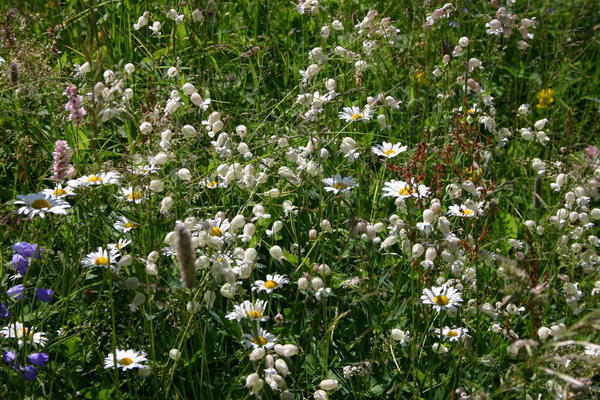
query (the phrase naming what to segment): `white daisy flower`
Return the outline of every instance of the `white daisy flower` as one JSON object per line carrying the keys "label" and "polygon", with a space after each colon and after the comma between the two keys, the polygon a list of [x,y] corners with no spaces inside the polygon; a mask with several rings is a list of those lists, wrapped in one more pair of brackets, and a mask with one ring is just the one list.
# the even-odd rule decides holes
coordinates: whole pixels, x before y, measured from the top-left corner
{"label": "white daisy flower", "polygon": [[286,284],[289,283],[289,279],[284,275],[275,274],[275,275],[268,274],[265,281],[261,280],[255,281],[252,290],[260,291],[264,291],[268,294],[272,293],[276,289],[277,289]]}
{"label": "white daisy flower", "polygon": [[107,245],[107,248],[111,251],[115,251],[120,252],[120,250],[126,247],[130,244],[131,244],[131,240],[121,239],[116,243],[111,243]]}
{"label": "white daisy flower", "polygon": [[372,147],[372,152],[377,155],[388,158],[392,158],[403,152],[407,151],[407,146],[401,146],[400,142],[394,144],[387,142],[383,142],[383,143]]}
{"label": "white daisy flower", "polygon": [[483,203],[468,203],[470,204],[452,205],[449,208],[448,215],[469,218],[476,218],[483,214]]}
{"label": "white daisy flower", "polygon": [[358,106],[354,106],[350,107],[344,107],[342,112],[339,113],[339,118],[348,122],[363,121],[367,121],[371,119],[373,114],[373,110],[366,108],[362,112]]}
{"label": "white daisy flower", "polygon": [[246,334],[242,335],[242,343],[250,348],[257,348],[261,347],[265,349],[270,349],[274,347],[277,339],[273,334],[269,333],[265,330],[263,328],[259,327],[256,335]]}
{"label": "white daisy flower", "polygon": [[440,287],[432,287],[431,289],[425,288],[421,297],[423,304],[431,304],[437,312],[445,309],[452,310],[456,310],[457,306],[463,302],[461,295],[457,290],[451,287],[447,287],[445,284]]}
{"label": "white daisy flower", "polygon": [[429,187],[421,184],[410,183],[399,180],[392,180],[388,182],[385,182],[382,190],[384,193],[382,197],[392,197],[405,199],[411,197],[423,198],[428,196],[430,191]]}
{"label": "white daisy flower", "polygon": [[136,228],[138,225],[130,220],[123,216],[120,216],[118,221],[113,224],[113,226],[117,231],[125,233],[131,231],[131,230]]}
{"label": "white daisy flower", "polygon": [[21,347],[26,343],[30,343],[35,345],[39,345],[44,346],[47,340],[45,333],[41,332],[35,332],[33,328],[27,328],[21,322],[16,322],[12,324],[5,327],[0,330],[0,336],[7,338],[17,338],[19,347]]}
{"label": "white daisy flower", "polygon": [[24,195],[18,195],[16,196],[18,200],[13,203],[17,205],[23,205],[17,210],[18,214],[28,215],[30,219],[34,218],[37,214],[41,219],[45,217],[46,213],[65,215],[67,214],[67,209],[71,208],[70,204],[65,201],[40,192]]}
{"label": "white daisy flower", "polygon": [[145,175],[143,176],[149,175],[158,171],[159,167],[153,164],[147,164],[143,165],[139,165],[133,166],[129,168],[129,171],[137,175]]}
{"label": "white daisy flower", "polygon": [[333,192],[335,194],[342,193],[346,193],[358,185],[353,177],[343,177],[336,173],[333,177],[324,179],[323,178],[322,183],[326,185],[324,189],[327,191]]}
{"label": "white daisy flower", "polygon": [[264,315],[265,310],[267,305],[267,301],[261,300],[257,300],[253,303],[247,300],[242,303],[243,304],[234,305],[234,311],[226,315],[226,318],[230,320],[235,320],[239,321],[243,319],[248,319],[254,321],[266,321],[269,317]]}
{"label": "white daisy flower", "polygon": [[137,368],[141,368],[145,367],[141,364],[147,361],[146,355],[147,354],[141,351],[129,350],[120,350],[116,349],[115,353],[109,353],[105,359],[104,364],[106,369],[115,368],[119,368],[124,371]]}
{"label": "white daisy flower", "polygon": [[461,340],[467,334],[469,330],[466,328],[455,328],[457,327],[451,328],[447,326],[441,329],[436,327],[435,332],[439,337],[452,342],[457,342]]}
{"label": "white daisy flower", "polygon": [[81,177],[74,180],[70,180],[67,185],[71,187],[88,186],[93,186],[109,184],[118,184],[120,177],[117,173],[109,171],[97,174],[87,175]]}
{"label": "white daisy flower", "polygon": [[43,189],[42,193],[55,198],[63,198],[67,196],[71,196],[75,194],[71,188],[67,186],[68,187],[63,187],[62,184],[58,184],[55,188],[51,189]]}
{"label": "white daisy flower", "polygon": [[114,248],[103,249],[102,247],[99,247],[97,251],[90,253],[83,258],[81,264],[86,267],[96,267],[96,266],[109,268],[114,269],[116,265],[117,261],[120,256],[118,251]]}
{"label": "white daisy flower", "polygon": [[214,179],[205,179],[205,180],[201,182],[201,186],[205,187],[209,189],[215,189],[219,187],[223,187],[222,184],[219,184],[218,180]]}
{"label": "white daisy flower", "polygon": [[134,202],[137,204],[141,203],[145,198],[146,197],[144,191],[137,189],[132,188],[134,187],[130,187],[128,188],[121,188],[120,190],[124,200],[128,201],[129,202]]}

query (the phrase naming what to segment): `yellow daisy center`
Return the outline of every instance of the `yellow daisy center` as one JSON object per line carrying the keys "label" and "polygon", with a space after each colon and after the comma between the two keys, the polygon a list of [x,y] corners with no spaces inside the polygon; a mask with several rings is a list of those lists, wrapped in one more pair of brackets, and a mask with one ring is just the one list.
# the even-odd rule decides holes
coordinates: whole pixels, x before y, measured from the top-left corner
{"label": "yellow daisy center", "polygon": [[449,299],[444,295],[438,295],[433,298],[433,302],[437,305],[441,306],[445,306],[449,303]]}
{"label": "yellow daisy center", "polygon": [[53,191],[53,193],[54,196],[62,196],[66,194],[67,194],[67,192],[66,190],[62,188],[59,188]]}
{"label": "yellow daisy center", "polygon": [[207,186],[210,188],[213,188],[217,186],[218,185],[217,181],[213,181],[215,180],[208,182]]}
{"label": "yellow daisy center", "polygon": [[93,175],[94,176],[90,176],[87,180],[87,182],[92,183],[103,183],[103,179],[99,176]]}
{"label": "yellow daisy center", "polygon": [[394,155],[396,152],[395,150],[391,149],[386,149],[388,150],[384,150],[383,153],[388,156],[390,155]]}
{"label": "yellow daisy center", "polygon": [[210,234],[211,236],[215,236],[219,237],[223,236],[223,232],[220,228],[215,226],[210,229]]}
{"label": "yellow daisy center", "polygon": [[34,333],[32,329],[25,328],[21,328],[18,332],[17,337],[22,338],[26,338],[30,341],[34,341],[33,340]]}
{"label": "yellow daisy center", "polygon": [[263,314],[260,312],[256,310],[252,310],[247,313],[248,317],[252,319],[258,319],[262,318]]}
{"label": "yellow daisy center", "polygon": [[471,215],[475,213],[471,210],[467,208],[465,208],[460,210],[463,215],[468,215],[466,216]]}
{"label": "yellow daisy center", "polygon": [[261,336],[256,336],[252,341],[252,343],[262,346],[263,346],[268,343],[268,341],[265,337]]}
{"label": "yellow daisy center", "polygon": [[454,330],[451,330],[447,332],[446,335],[447,336],[453,337],[457,337],[459,335],[458,331]]}
{"label": "yellow daisy center", "polygon": [[364,118],[363,114],[359,113],[354,113],[356,114],[352,114],[350,117],[352,120],[356,120]]}
{"label": "yellow daisy center", "polygon": [[135,224],[133,222],[129,221],[124,224],[125,229],[126,228],[131,229],[135,227]]}
{"label": "yellow daisy center", "polygon": [[410,196],[415,193],[414,192],[410,187],[402,187],[398,192],[400,195],[405,196]]}
{"label": "yellow daisy center", "polygon": [[141,200],[143,196],[142,192],[138,191],[131,191],[133,192],[129,193],[127,197],[129,201]]}
{"label": "yellow daisy center", "polygon": [[109,260],[107,257],[101,256],[99,257],[98,257],[94,260],[94,264],[97,265],[107,265],[109,264]]}
{"label": "yellow daisy center", "polygon": [[342,190],[348,187],[347,186],[347,185],[341,182],[338,182],[333,185],[334,188],[338,190]]}
{"label": "yellow daisy center", "polygon": [[51,208],[51,204],[46,200],[42,199],[37,199],[31,203],[31,207],[38,209],[40,209],[47,208],[47,209]]}
{"label": "yellow daisy center", "polygon": [[278,287],[278,283],[276,281],[272,280],[268,280],[262,285],[267,289],[273,289]]}
{"label": "yellow daisy center", "polygon": [[123,366],[125,366],[129,365],[133,363],[133,361],[132,359],[128,357],[124,357],[119,360],[119,364]]}

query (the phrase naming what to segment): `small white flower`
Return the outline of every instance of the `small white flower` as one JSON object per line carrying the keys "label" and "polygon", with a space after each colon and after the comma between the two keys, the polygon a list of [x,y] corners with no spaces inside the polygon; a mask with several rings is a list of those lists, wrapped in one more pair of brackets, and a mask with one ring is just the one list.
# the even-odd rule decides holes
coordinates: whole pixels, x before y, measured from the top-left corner
{"label": "small white flower", "polygon": [[269,317],[264,315],[265,310],[267,305],[267,301],[262,300],[258,300],[254,303],[247,300],[242,303],[243,304],[234,305],[234,311],[226,315],[227,319],[239,321],[243,319],[248,319],[252,321],[266,321]]}
{"label": "small white flower", "polygon": [[432,287],[431,289],[425,288],[421,297],[423,304],[431,304],[437,312],[445,309],[452,310],[456,310],[456,308],[463,301],[459,292],[455,289],[444,284],[440,287]]}
{"label": "small white flower", "polygon": [[259,327],[257,333],[257,335],[245,334],[242,337],[242,343],[250,348],[257,348],[261,347],[266,349],[270,349],[274,347],[277,339],[273,334],[267,332],[263,328]]}
{"label": "small white flower", "polygon": [[377,145],[372,148],[373,153],[380,156],[388,158],[392,158],[403,152],[407,151],[407,146],[401,146],[401,143],[392,144],[388,142],[384,142],[381,144]]}
{"label": "small white flower", "polygon": [[37,193],[16,196],[18,200],[13,203],[17,205],[21,205],[17,212],[20,214],[28,215],[29,219],[33,219],[37,214],[41,219],[45,217],[46,213],[63,215],[67,215],[67,210],[71,207],[70,204],[65,201],[49,195],[48,195],[41,192]]}
{"label": "small white flower", "polygon": [[438,328],[435,329],[435,333],[440,337],[446,340],[453,342],[457,342],[461,340],[468,332],[468,328],[450,328],[446,326],[442,329]]}
{"label": "small white flower", "polygon": [[344,107],[342,112],[339,113],[339,118],[348,122],[363,121],[367,121],[371,119],[374,111],[366,107],[362,112],[358,106],[353,106],[351,107]]}
{"label": "small white flower", "polygon": [[285,284],[289,283],[289,279],[284,275],[275,274],[275,275],[268,274],[265,281],[261,280],[255,281],[252,290],[260,291],[264,291],[269,294],[273,292],[274,290],[279,288]]}
{"label": "small white flower", "polygon": [[353,177],[343,177],[336,173],[333,177],[324,179],[321,181],[326,185],[324,190],[333,192],[334,194],[343,193],[348,193],[352,189],[358,185]]}
{"label": "small white flower", "polygon": [[427,186],[420,184],[410,183],[398,180],[393,180],[385,183],[382,190],[384,193],[382,197],[392,197],[405,199],[411,197],[423,198],[428,196],[430,190]]}
{"label": "small white flower", "polygon": [[26,343],[31,343],[35,345],[39,345],[44,346],[47,340],[45,333],[41,332],[35,332],[33,328],[27,328],[21,322],[16,322],[12,324],[5,327],[0,330],[0,336],[7,338],[17,338],[19,347],[21,347]]}
{"label": "small white flower", "polygon": [[119,368],[124,371],[137,368],[141,368],[143,367],[142,363],[147,362],[146,353],[140,351],[130,350],[116,350],[115,353],[109,353],[105,359],[104,364],[106,369],[113,368]]}

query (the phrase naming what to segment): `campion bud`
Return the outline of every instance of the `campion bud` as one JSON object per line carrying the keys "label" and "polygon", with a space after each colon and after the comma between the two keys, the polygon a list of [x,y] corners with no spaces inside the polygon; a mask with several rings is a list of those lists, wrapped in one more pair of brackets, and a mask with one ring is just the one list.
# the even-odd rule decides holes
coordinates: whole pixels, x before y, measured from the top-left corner
{"label": "campion bud", "polygon": [[330,29],[328,25],[326,25],[322,27],[320,31],[320,35],[323,39],[327,39],[329,37],[330,33]]}
{"label": "campion bud", "polygon": [[467,87],[477,94],[480,94],[481,92],[481,88],[478,82],[471,78],[470,77],[467,81]]}
{"label": "campion bud", "polygon": [[187,312],[192,314],[196,313],[201,310],[201,306],[198,302],[194,301],[188,301],[187,305],[186,303],[186,308]]}
{"label": "campion bud", "polygon": [[450,198],[455,199],[460,198],[462,195],[462,191],[461,187],[456,184],[452,183],[452,184],[447,185],[445,189]]}
{"label": "campion bud", "polygon": [[124,67],[124,71],[128,74],[133,74],[135,71],[135,66],[131,63],[127,63]]}
{"label": "campion bud", "polygon": [[91,70],[91,65],[89,62],[85,62],[85,63],[80,66],[79,65],[78,72],[81,75],[83,75],[90,72]]}
{"label": "campion bud", "polygon": [[327,149],[323,148],[319,151],[319,158],[323,160],[325,160],[329,158],[329,151]]}
{"label": "campion bud", "polygon": [[421,244],[417,243],[412,246],[412,250],[411,252],[413,257],[415,258],[419,258],[424,252],[424,246]]}
{"label": "campion bud", "polygon": [[542,119],[535,122],[534,127],[535,129],[539,131],[543,130],[546,124],[549,120],[545,118],[546,119]]}
{"label": "campion bud", "polygon": [[470,58],[468,62],[468,69],[470,72],[474,70],[476,68],[482,68],[482,64],[480,60],[476,58]]}
{"label": "campion bud", "polygon": [[547,339],[548,337],[552,335],[552,331],[550,328],[544,327],[543,326],[538,329],[537,334],[540,339],[543,340]]}
{"label": "campion bud", "polygon": [[283,345],[279,344],[276,344],[274,348],[275,351],[278,355],[289,358],[299,353],[299,351],[298,347],[292,344],[287,344]]}
{"label": "campion bud", "polygon": [[331,232],[333,231],[330,223],[328,220],[324,219],[325,220],[322,220],[320,224],[321,230],[323,230],[325,232]]}
{"label": "campion bud", "polygon": [[275,362],[275,367],[276,369],[281,375],[286,376],[289,374],[289,369],[286,362],[282,359],[277,359]]}
{"label": "campion bud", "polygon": [[167,76],[172,78],[178,75],[178,69],[175,67],[170,67],[167,71]]}
{"label": "campion bud", "polygon": [[166,196],[168,197],[163,198],[161,202],[161,206],[160,211],[161,214],[167,214],[174,204],[174,200],[170,196]]}
{"label": "campion bud", "polygon": [[336,19],[331,24],[332,28],[335,30],[340,31],[344,30],[344,26],[343,26],[342,22]]}
{"label": "campion bud", "polygon": [[230,231],[235,232],[239,231],[244,225],[245,223],[245,217],[242,215],[238,214],[231,220],[230,225]]}
{"label": "campion bud", "polygon": [[463,47],[464,48],[468,46],[470,42],[468,37],[461,37],[458,42],[459,46]]}
{"label": "campion bud", "polygon": [[251,238],[254,234],[256,230],[256,228],[254,224],[252,223],[248,223],[244,225],[243,232],[243,236],[249,237]]}
{"label": "campion bud", "polygon": [[386,116],[383,114],[379,114],[376,119],[381,128],[384,129],[388,127]]}
{"label": "campion bud", "polygon": [[145,269],[146,273],[149,275],[154,276],[158,274],[158,269],[156,264],[152,263],[147,263]]}
{"label": "campion bud", "polygon": [[165,235],[164,242],[169,245],[173,246],[175,245],[176,237],[176,233],[172,231],[170,232],[169,232]]}
{"label": "campion bud", "polygon": [[285,257],[284,256],[283,252],[280,246],[274,245],[276,246],[272,246],[269,250],[269,252],[271,256],[272,257],[278,261],[283,261],[281,260]]}
{"label": "campion bud", "polygon": [[527,104],[522,104],[517,110],[518,114],[522,116],[529,114],[529,105]]}
{"label": "campion bud", "polygon": [[600,220],[600,208],[593,208],[591,212],[591,219],[594,220]]}
{"label": "campion bud", "polygon": [[524,223],[528,230],[529,229],[531,232],[536,226],[536,222],[532,220],[528,220]]}
{"label": "campion bud", "polygon": [[365,72],[368,66],[368,65],[365,61],[361,60],[359,60],[355,62],[354,66],[357,72],[360,73]]}
{"label": "campion bud", "polygon": [[186,168],[182,168],[177,171],[177,175],[180,179],[185,181],[189,181],[192,179],[191,172]]}
{"label": "campion bud", "polygon": [[185,137],[189,138],[193,138],[197,137],[198,134],[196,129],[193,126],[189,125],[184,125],[182,128],[182,133]]}
{"label": "campion bud", "polygon": [[273,223],[271,230],[272,234],[276,234],[277,233],[283,228],[283,224],[282,222],[278,220]]}
{"label": "campion bud", "polygon": [[246,387],[250,390],[251,394],[255,394],[259,393],[262,389],[264,385],[264,382],[257,373],[253,373],[249,375],[248,375],[246,379]]}
{"label": "campion bud", "polygon": [[140,132],[143,134],[149,134],[152,132],[153,128],[152,124],[148,122],[142,122],[139,127]]}
{"label": "campion bud", "polygon": [[225,283],[220,289],[220,294],[225,297],[230,299],[234,297],[236,292],[236,286],[231,284],[232,283]]}
{"label": "campion bud", "polygon": [[163,191],[165,186],[163,182],[159,180],[153,180],[150,182],[149,189],[152,191],[156,193],[159,193]]}
{"label": "campion bud", "polygon": [[180,358],[181,354],[181,352],[177,349],[171,349],[169,352],[169,358],[175,361],[176,361]]}
{"label": "campion bud", "polygon": [[308,234],[309,240],[315,240],[318,236],[318,231],[317,233],[316,229],[311,229]]}
{"label": "campion bud", "polygon": [[168,158],[169,158],[167,154],[163,152],[160,152],[154,156],[153,159],[153,163],[157,165],[162,165],[168,162]]}
{"label": "campion bud", "polygon": [[384,249],[391,246],[395,244],[397,240],[397,236],[395,235],[390,235],[381,243],[380,248],[380,249]]}
{"label": "campion bud", "polygon": [[121,268],[129,266],[132,264],[132,257],[129,255],[123,255],[119,260],[117,264]]}
{"label": "campion bud", "polygon": [[329,399],[327,393],[323,390],[320,389],[316,391],[313,396],[314,398],[314,400],[327,400]]}
{"label": "campion bud", "polygon": [[247,133],[247,129],[245,125],[238,125],[235,129],[237,135],[241,137],[241,138],[245,137]]}
{"label": "campion bud", "polygon": [[195,256],[191,241],[191,232],[181,223],[177,224],[175,229],[176,237],[176,254],[181,276],[181,281],[184,287],[189,289],[195,286],[196,284]]}
{"label": "campion bud", "polygon": [[189,96],[195,93],[197,93],[197,89],[196,88],[192,83],[186,82],[182,87],[183,92],[187,95]]}
{"label": "campion bud", "polygon": [[336,88],[336,83],[335,79],[330,78],[326,80],[325,85],[326,89],[329,91],[334,91]]}
{"label": "campion bud", "polygon": [[320,289],[324,287],[324,283],[322,279],[318,277],[316,277],[311,280],[311,286],[314,291],[318,291]]}
{"label": "campion bud", "polygon": [[298,290],[302,291],[306,291],[309,288],[310,284],[309,280],[303,277],[302,277],[300,279],[299,277],[297,284],[298,286]]}
{"label": "campion bud", "polygon": [[199,269],[205,269],[209,267],[210,265],[210,258],[207,256],[203,255],[199,257],[198,257],[196,261],[196,268]]}
{"label": "campion bud", "polygon": [[260,360],[265,357],[266,352],[264,348],[260,347],[259,347],[255,349],[250,353],[249,358],[252,361],[256,361]]}
{"label": "campion bud", "polygon": [[320,388],[327,391],[332,391],[337,390],[340,388],[339,383],[337,380],[333,379],[325,379],[327,380],[322,380],[319,385]]}
{"label": "campion bud", "polygon": [[408,338],[408,332],[403,331],[399,329],[392,329],[391,333],[391,337],[393,340],[403,342],[407,340]]}
{"label": "campion bud", "polygon": [[429,261],[433,262],[437,256],[437,252],[435,248],[433,247],[428,247],[426,251],[425,252],[425,258],[428,262]]}
{"label": "campion bud", "polygon": [[139,279],[135,277],[129,277],[131,278],[127,278],[123,283],[123,285],[126,289],[133,290],[137,289],[139,286]]}
{"label": "campion bud", "polygon": [[447,347],[446,347],[442,344],[438,343],[434,343],[432,346],[432,351],[433,349],[434,353],[441,354],[447,353],[449,351]]}
{"label": "campion bud", "polygon": [[249,248],[244,251],[244,261],[249,262],[253,262],[255,261],[257,256],[257,252],[255,248]]}

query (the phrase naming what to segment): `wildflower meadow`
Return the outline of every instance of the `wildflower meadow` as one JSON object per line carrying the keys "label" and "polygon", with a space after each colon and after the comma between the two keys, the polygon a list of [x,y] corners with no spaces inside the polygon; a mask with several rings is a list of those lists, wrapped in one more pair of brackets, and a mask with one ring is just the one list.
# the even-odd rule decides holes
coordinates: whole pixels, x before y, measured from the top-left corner
{"label": "wildflower meadow", "polygon": [[332,399],[487,400],[600,399],[600,4],[593,0],[253,0],[17,0],[0,2],[0,399]]}

